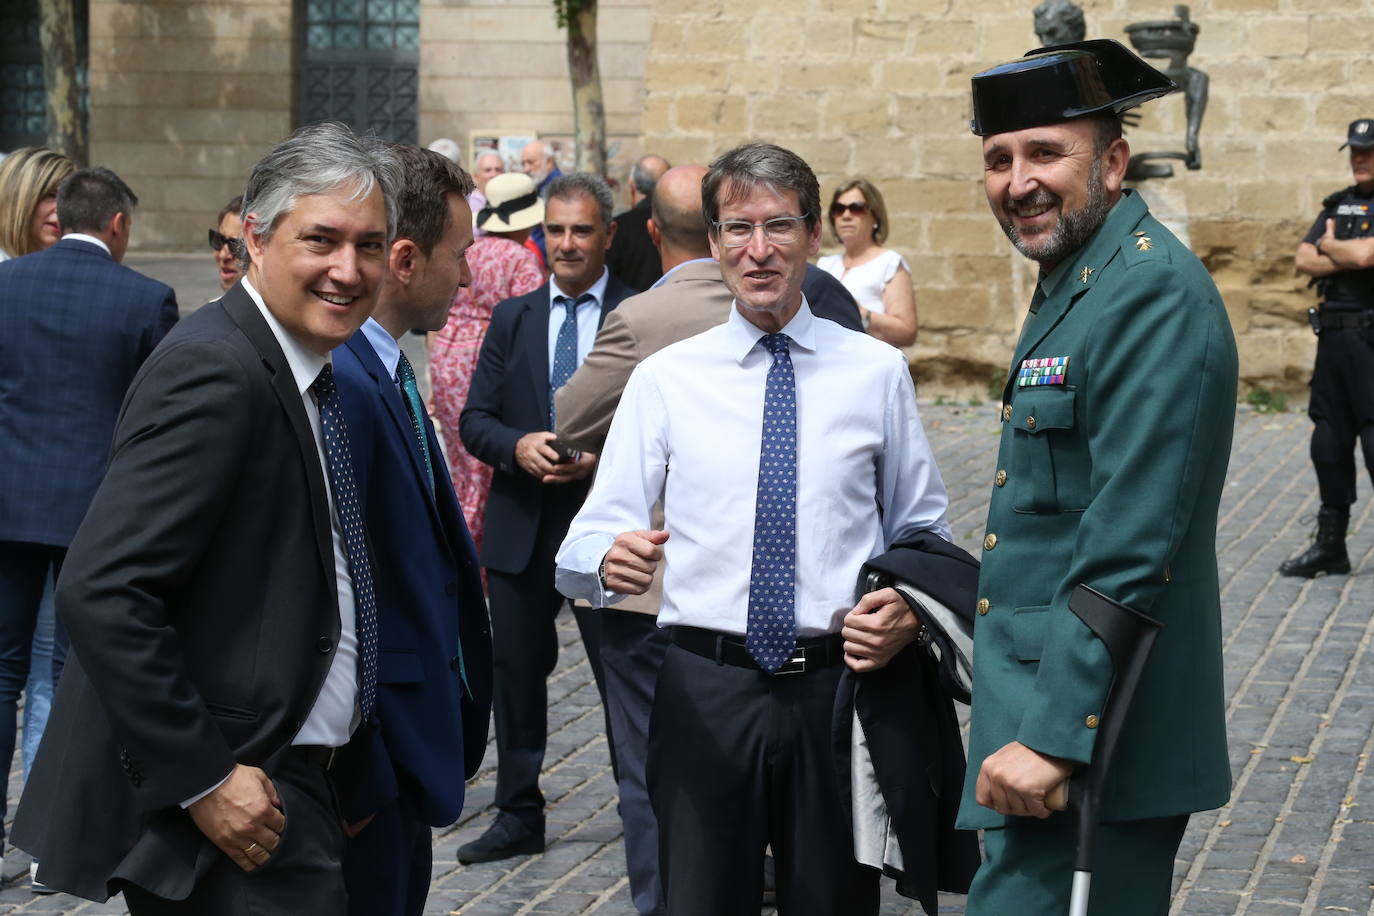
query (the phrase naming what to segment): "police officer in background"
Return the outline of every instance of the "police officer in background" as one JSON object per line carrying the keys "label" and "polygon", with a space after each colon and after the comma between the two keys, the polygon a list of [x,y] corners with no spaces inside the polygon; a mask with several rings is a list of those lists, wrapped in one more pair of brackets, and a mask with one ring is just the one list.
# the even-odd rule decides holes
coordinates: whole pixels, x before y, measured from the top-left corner
{"label": "police officer in background", "polygon": [[1324,302],[1308,314],[1319,337],[1308,412],[1315,425],[1310,448],[1321,499],[1315,543],[1303,553],[1282,563],[1281,575],[1311,578],[1324,573],[1348,573],[1351,569],[1344,540],[1355,495],[1354,445],[1359,438],[1367,468],[1374,477],[1374,229],[1374,119],[1362,118],[1350,123],[1347,141],[1355,184],[1325,197],[1322,211],[1296,251],[1296,272],[1315,278]]}

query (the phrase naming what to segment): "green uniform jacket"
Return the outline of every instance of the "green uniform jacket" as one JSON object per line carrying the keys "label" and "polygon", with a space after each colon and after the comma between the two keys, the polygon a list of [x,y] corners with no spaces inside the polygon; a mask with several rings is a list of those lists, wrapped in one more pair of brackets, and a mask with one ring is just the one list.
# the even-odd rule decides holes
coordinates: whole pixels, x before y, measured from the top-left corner
{"label": "green uniform jacket", "polygon": [[[1164,624],[1122,734],[1104,795],[1103,820],[1153,818],[1224,805],[1231,791],[1224,714],[1216,523],[1232,439],[1238,366],[1234,337],[1219,293],[1200,261],[1151,215],[1140,196],[1127,191],[1097,233],[1075,254],[1042,304],[1027,318],[1012,364],[979,582],[969,760],[959,827],[990,828],[1018,823],[974,802],[976,781],[983,759],[1014,739],[1048,755],[1085,763],[1090,761],[1113,668],[1102,642],[1067,608],[1071,591],[1082,582]],[[1068,366],[1031,368],[1050,383],[1020,386],[1023,361],[1062,358]]]}

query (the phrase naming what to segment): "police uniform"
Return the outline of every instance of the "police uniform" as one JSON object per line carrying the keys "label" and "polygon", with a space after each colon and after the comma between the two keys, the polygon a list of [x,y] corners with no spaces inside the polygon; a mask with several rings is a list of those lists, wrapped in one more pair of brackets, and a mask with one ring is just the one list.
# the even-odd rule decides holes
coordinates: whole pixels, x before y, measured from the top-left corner
{"label": "police uniform", "polygon": [[[1016,349],[1000,415],[1001,437],[984,540],[977,609],[969,761],[959,826],[984,829],[987,858],[969,894],[969,916],[1060,916],[1067,911],[1075,846],[1074,815],[1058,813],[1046,821],[1005,816],[976,803],[975,787],[983,760],[1010,742],[1085,766],[1092,761],[1115,671],[1103,640],[1068,608],[1070,595],[1082,584],[1163,624],[1123,728],[1105,788],[1090,913],[1129,916],[1166,913],[1175,852],[1190,813],[1223,805],[1229,796],[1215,528],[1230,450],[1238,369],[1235,341],[1220,294],[1200,261],[1152,216],[1140,195],[1126,190],[1093,236],[1040,280]],[[1015,71],[986,106],[975,77],[975,132],[985,136],[1022,128],[998,119],[1029,91]],[[1033,86],[1030,90],[1074,112],[1083,110],[1074,87]],[[1099,111],[1121,111],[1122,93],[1107,79],[1109,99]],[[1067,120],[1048,111],[1039,125]]]}
{"label": "police uniform", "polygon": [[[1283,575],[1310,577],[1325,572],[1346,573],[1351,569],[1344,543],[1350,508],[1356,497],[1354,450],[1358,439],[1362,444],[1366,466],[1374,476],[1374,268],[1337,271],[1316,282],[1323,299],[1321,307],[1310,314],[1318,342],[1308,413],[1314,424],[1311,452],[1321,500],[1316,541],[1311,548],[1280,566]],[[1374,237],[1374,189],[1366,192],[1354,185],[1329,195],[1303,242],[1320,247],[1328,220],[1334,220],[1334,237],[1341,240]],[[1374,119],[1361,119],[1351,123],[1347,145],[1360,148],[1374,147]]]}

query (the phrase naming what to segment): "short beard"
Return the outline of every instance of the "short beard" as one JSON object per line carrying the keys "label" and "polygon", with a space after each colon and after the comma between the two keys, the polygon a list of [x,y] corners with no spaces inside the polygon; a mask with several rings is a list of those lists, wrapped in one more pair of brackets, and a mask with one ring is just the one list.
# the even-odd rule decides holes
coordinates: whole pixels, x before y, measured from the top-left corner
{"label": "short beard", "polygon": [[[1021,235],[1009,217],[999,222],[1003,231],[1021,254],[1045,266],[1055,265],[1082,247],[1105,221],[1111,208],[1106,189],[1101,176],[1101,159],[1094,157],[1087,183],[1087,199],[1082,209],[1071,212],[1060,212],[1058,222],[1048,237],[1037,243]],[[1048,195],[1056,203],[1063,203],[1058,196],[1042,189],[1039,194]],[[1009,198],[1004,203],[1004,210],[1011,209]]]}

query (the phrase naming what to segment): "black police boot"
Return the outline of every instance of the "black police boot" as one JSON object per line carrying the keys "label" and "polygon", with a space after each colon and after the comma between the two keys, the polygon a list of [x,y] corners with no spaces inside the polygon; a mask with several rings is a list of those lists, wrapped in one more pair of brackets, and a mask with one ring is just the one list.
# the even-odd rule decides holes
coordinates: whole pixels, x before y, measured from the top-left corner
{"label": "black police boot", "polygon": [[1279,568],[1280,574],[1284,576],[1311,578],[1328,573],[1346,574],[1350,572],[1351,568],[1345,544],[1345,538],[1349,520],[1349,510],[1323,507],[1318,512],[1318,527],[1313,545],[1300,555],[1284,562]]}

